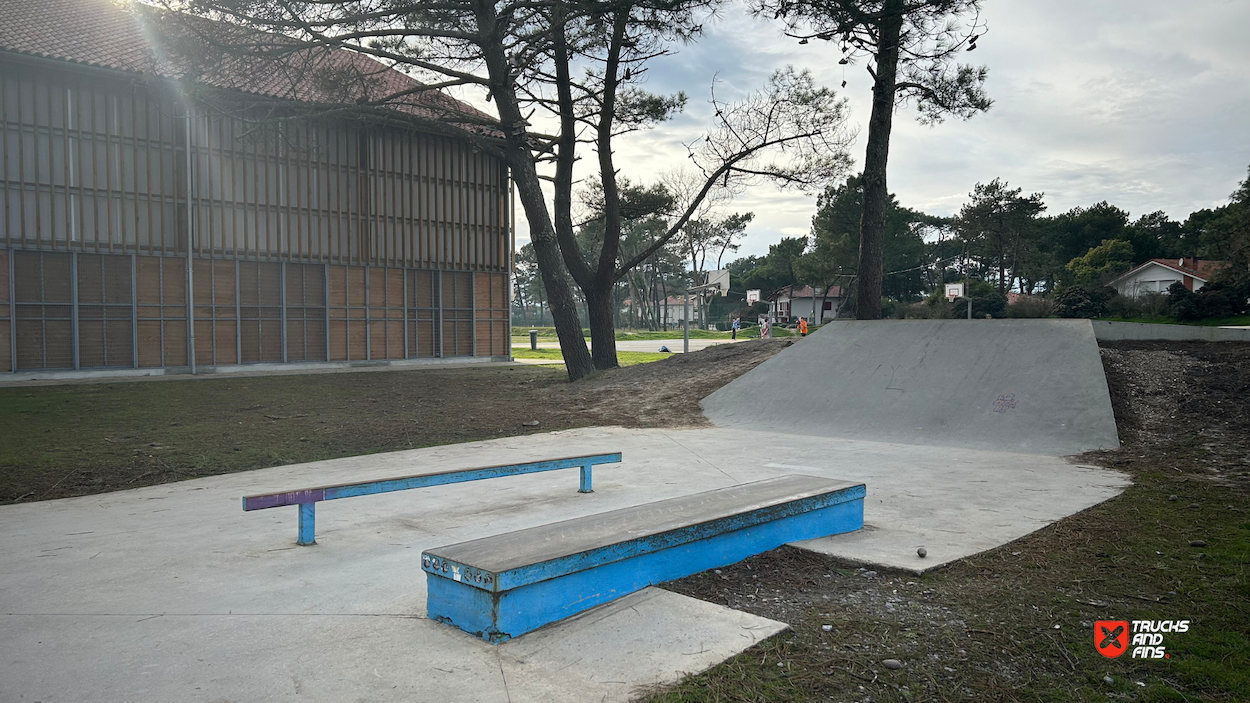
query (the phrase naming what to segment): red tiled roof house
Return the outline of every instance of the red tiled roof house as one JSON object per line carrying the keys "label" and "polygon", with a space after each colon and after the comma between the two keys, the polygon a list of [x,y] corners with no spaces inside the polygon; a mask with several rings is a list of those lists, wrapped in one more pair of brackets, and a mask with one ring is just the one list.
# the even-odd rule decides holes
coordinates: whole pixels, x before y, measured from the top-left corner
{"label": "red tiled roof house", "polygon": [[1114,288],[1122,295],[1133,297],[1152,292],[1163,293],[1174,283],[1181,282],[1190,291],[1200,290],[1217,273],[1228,266],[1227,262],[1180,258],[1178,259],[1152,259],[1111,280],[1108,285]]}

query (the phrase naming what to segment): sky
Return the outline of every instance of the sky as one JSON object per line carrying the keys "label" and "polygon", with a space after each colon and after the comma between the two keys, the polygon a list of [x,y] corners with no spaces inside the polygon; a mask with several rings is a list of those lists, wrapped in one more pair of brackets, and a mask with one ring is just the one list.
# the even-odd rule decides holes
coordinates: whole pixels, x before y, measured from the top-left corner
{"label": "sky", "polygon": [[[990,29],[962,59],[989,67],[987,90],[994,107],[968,121],[948,120],[935,126],[919,125],[914,108],[901,108],[894,120],[888,175],[889,186],[902,205],[936,215],[956,214],[976,184],[1000,178],[1028,193],[1042,192],[1050,215],[1105,200],[1137,216],[1161,209],[1181,221],[1193,210],[1224,204],[1250,167],[1250,3],[1243,0],[1046,0],[985,0],[981,16]],[[781,23],[751,18],[740,4],[732,4],[706,25],[704,38],[652,63],[644,87],[657,94],[684,91],[690,98],[685,112],[671,121],[621,141],[616,150],[618,168],[633,181],[645,183],[687,161],[685,146],[710,127],[709,88],[716,79],[718,98],[734,98],[762,86],[772,71],[788,64],[811,70],[820,83],[836,89],[850,101],[849,125],[860,133],[851,150],[857,172],[862,166],[872,85],[863,63],[842,69],[835,44],[817,41],[804,45],[783,36]],[[756,213],[739,255],[762,255],[782,237],[807,235],[816,197],[763,184],[752,186],[722,211]],[[524,218],[518,218],[518,247],[528,239]]]}

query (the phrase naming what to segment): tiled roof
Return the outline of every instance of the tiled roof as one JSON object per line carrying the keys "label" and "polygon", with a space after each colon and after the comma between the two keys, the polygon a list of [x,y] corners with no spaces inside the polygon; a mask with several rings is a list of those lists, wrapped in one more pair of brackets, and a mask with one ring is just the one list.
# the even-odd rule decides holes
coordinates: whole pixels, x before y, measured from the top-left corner
{"label": "tiled roof", "polygon": [[1170,259],[1156,258],[1135,267],[1125,273],[1118,276],[1109,283],[1113,284],[1153,264],[1161,265],[1201,280],[1205,283],[1210,280],[1220,271],[1230,266],[1229,262],[1218,260],[1202,260],[1190,258]]}
{"label": "tiled roof", "polygon": [[[345,104],[378,99],[421,86],[418,81],[367,56],[343,49],[305,49],[278,61],[237,55],[214,55],[187,49],[195,44],[204,47],[188,29],[194,22],[207,22],[138,3],[125,3],[114,0],[0,0],[0,50],[139,74],[171,78],[191,77],[202,84],[269,97],[318,104]],[[493,118],[440,92],[424,91],[389,102],[387,106],[422,118],[495,122]],[[264,35],[267,43],[278,43],[273,35]]]}
{"label": "tiled roof", "polygon": [[1229,266],[1228,262],[1216,260],[1204,260],[1189,258],[1179,259],[1152,259],[1152,262],[1159,263],[1178,270],[1205,281],[1209,280],[1220,271]]}

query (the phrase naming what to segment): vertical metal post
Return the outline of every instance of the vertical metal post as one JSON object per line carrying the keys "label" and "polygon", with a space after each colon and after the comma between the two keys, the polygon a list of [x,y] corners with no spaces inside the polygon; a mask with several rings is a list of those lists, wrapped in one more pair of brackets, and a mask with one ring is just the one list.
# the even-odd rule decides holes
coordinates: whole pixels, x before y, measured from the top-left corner
{"label": "vertical metal post", "polygon": [[444,345],[443,312],[444,302],[442,294],[443,290],[442,269],[438,269],[435,279],[436,290],[434,291],[437,296],[437,302],[435,310],[435,323],[437,327],[438,348],[437,353],[438,358],[444,358]]}
{"label": "vertical metal post", "polygon": [[[239,260],[235,258],[234,265],[234,295],[235,299],[236,357],[236,364],[242,364],[241,343],[243,320],[241,314],[241,266]],[[262,342],[259,337],[259,318],[257,321],[258,328],[257,346],[258,358]],[[259,307],[256,315],[259,317]],[[257,269],[259,279],[259,266]]]}
{"label": "vertical metal post", "polygon": [[[137,299],[137,257],[133,252],[130,256],[131,280],[131,311],[132,333],[132,368],[139,368],[138,360]],[[136,208],[138,207],[136,199]]]}
{"label": "vertical metal post", "polygon": [[689,290],[683,296],[684,336],[683,353],[689,353],[689,333],[690,329],[689,325],[690,309],[690,295]]}
{"label": "vertical metal post", "polygon": [[281,328],[280,333],[282,357],[282,362],[287,364],[288,360],[287,325],[287,262],[283,260],[280,264],[280,322]]}
{"label": "vertical metal post", "polygon": [[580,470],[580,482],[579,493],[593,493],[592,486],[592,466],[594,465],[588,463],[583,465]]}
{"label": "vertical metal post", "polygon": [[187,317],[187,356],[192,376],[197,373],[195,327],[193,262],[194,242],[194,217],[192,209],[193,174],[191,155],[192,131],[190,110],[186,109],[184,119],[185,142],[184,146],[185,164],[185,200],[187,233],[186,242],[186,295]]}
{"label": "vertical metal post", "polygon": [[370,285],[371,281],[370,271],[372,267],[365,264],[363,268],[365,279],[364,284],[365,300],[364,299],[365,310],[366,360],[371,360],[372,356],[371,337],[372,337],[371,321],[371,311],[370,307],[371,297]]}
{"label": "vertical metal post", "polygon": [[298,505],[298,533],[297,544],[303,546],[315,544],[315,503],[302,503]]}
{"label": "vertical metal post", "polygon": [[10,363],[12,372],[16,374],[18,365],[17,354],[17,327],[14,278],[15,272],[14,249],[7,249],[8,278],[9,288],[8,292],[9,308],[10,336],[9,342],[10,348]]}
{"label": "vertical metal post", "polygon": [[329,263],[323,263],[323,308],[324,314],[325,360],[330,361],[332,357],[331,350],[330,317],[329,294]]}
{"label": "vertical metal post", "polygon": [[79,344],[80,340],[79,327],[79,310],[78,269],[78,252],[74,251],[71,255],[71,270],[70,274],[71,294],[71,336],[73,369],[80,370],[80,355]]}
{"label": "vertical metal post", "polygon": [[403,354],[405,359],[409,358],[410,351],[409,348],[409,328],[408,309],[409,293],[408,284],[410,269],[404,267],[403,272],[403,296],[402,300],[403,316],[403,329],[404,349]]}

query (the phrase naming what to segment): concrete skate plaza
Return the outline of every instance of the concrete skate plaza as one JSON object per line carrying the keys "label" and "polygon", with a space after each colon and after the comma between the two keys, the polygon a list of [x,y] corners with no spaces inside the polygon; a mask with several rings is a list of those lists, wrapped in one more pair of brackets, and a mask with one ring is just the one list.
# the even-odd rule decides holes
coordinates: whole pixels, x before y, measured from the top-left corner
{"label": "concrete skate plaza", "polygon": [[[0,700],[82,701],[360,700],[531,701],[626,700],[642,688],[701,671],[785,628],[784,624],[651,588],[497,646],[425,618],[425,580],[419,559],[422,549],[786,474],[807,474],[868,484],[864,530],[798,545],[855,562],[919,571],[998,546],[1115,495],[1127,485],[1123,475],[1052,456],[964,447],[865,441],[836,436],[720,427],[676,430],[592,428],[280,467],[106,494],[0,507]],[[594,494],[580,494],[559,471],[328,502],[318,510],[317,546],[294,546],[295,507],[243,514],[239,496],[316,485],[608,451],[622,451],[624,462],[597,468]],[[796,355],[834,341],[829,327],[781,353]],[[753,373],[787,371],[789,362],[779,356],[733,383],[752,382]],[[965,342],[972,327],[951,327]],[[1022,405],[1030,388],[1016,391]]]}

